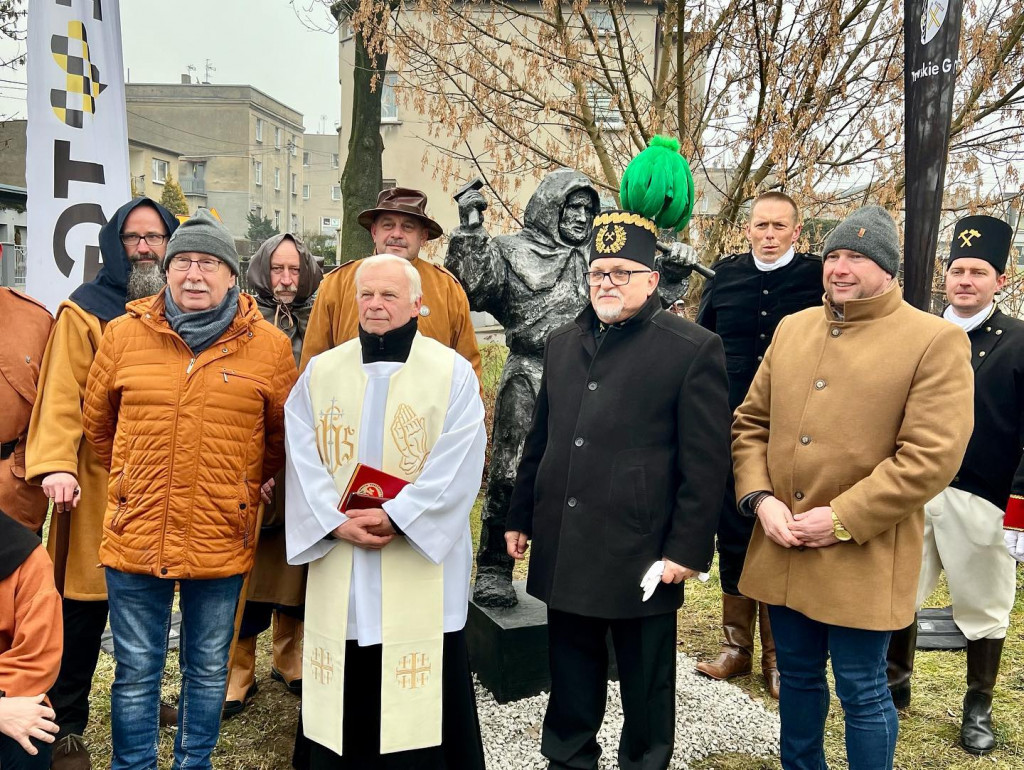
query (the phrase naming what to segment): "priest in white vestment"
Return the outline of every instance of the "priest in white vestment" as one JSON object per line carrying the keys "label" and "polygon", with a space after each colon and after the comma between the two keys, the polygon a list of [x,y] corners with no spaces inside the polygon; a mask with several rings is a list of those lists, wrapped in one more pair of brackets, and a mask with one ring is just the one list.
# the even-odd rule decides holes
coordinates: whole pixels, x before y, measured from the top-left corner
{"label": "priest in white vestment", "polygon": [[[356,274],[360,337],[312,358],[286,402],[286,526],[288,563],[309,565],[303,668],[302,729],[310,744],[300,763],[314,770],[332,768],[482,770],[484,761],[463,629],[467,618],[472,547],[468,516],[480,489],[486,440],[479,383],[469,362],[452,350],[415,331],[421,304],[419,275],[400,257],[381,255],[364,259]],[[398,494],[378,508],[338,510],[358,463],[407,481]]]}

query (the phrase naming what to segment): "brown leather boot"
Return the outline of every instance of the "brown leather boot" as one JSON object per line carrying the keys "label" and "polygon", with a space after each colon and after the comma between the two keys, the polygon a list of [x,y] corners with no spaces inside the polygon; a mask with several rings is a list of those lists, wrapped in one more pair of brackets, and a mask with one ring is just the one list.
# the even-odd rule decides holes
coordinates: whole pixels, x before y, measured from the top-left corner
{"label": "brown leather boot", "polygon": [[302,621],[279,612],[275,611],[273,617],[274,621],[273,636],[273,663],[270,676],[277,681],[284,683],[291,693],[301,697],[302,677],[302,644],[304,633],[304,625]]}
{"label": "brown leather boot", "polygon": [[256,694],[258,687],[255,677],[255,659],[257,638],[254,636],[237,640],[229,664],[227,690],[221,718],[229,718],[242,712],[252,697]]}
{"label": "brown leather boot", "polygon": [[725,638],[719,655],[715,660],[698,663],[696,667],[697,671],[713,679],[722,680],[737,676],[752,673],[753,638],[754,626],[757,613],[757,602],[746,597],[723,594],[723,629]]}
{"label": "brown leather boot", "polygon": [[759,602],[758,609],[758,617],[761,645],[761,666],[767,692],[771,698],[778,700],[780,691],[780,677],[777,666],[775,642],[772,634],[768,609],[768,605]]}
{"label": "brown leather boot", "polygon": [[51,770],[91,770],[90,754],[82,736],[75,734],[69,734],[57,740],[53,746],[51,758]]}
{"label": "brown leather boot", "polygon": [[916,615],[915,620],[907,627],[893,632],[887,652],[887,683],[895,707],[899,710],[905,710],[909,708],[911,700],[911,679],[914,663],[918,630]]}

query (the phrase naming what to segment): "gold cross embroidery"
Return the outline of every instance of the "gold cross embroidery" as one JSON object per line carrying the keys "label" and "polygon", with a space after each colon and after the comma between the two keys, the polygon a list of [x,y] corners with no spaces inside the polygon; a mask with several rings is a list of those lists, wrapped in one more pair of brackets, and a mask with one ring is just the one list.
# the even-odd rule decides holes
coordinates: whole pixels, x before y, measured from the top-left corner
{"label": "gold cross embroidery", "polygon": [[325,685],[330,684],[334,669],[330,653],[326,651],[321,647],[317,647],[310,659],[314,672],[314,678]]}
{"label": "gold cross embroidery", "polygon": [[426,655],[422,653],[414,653],[403,656],[396,671],[396,675],[402,689],[412,689],[425,686],[431,671],[431,665]]}

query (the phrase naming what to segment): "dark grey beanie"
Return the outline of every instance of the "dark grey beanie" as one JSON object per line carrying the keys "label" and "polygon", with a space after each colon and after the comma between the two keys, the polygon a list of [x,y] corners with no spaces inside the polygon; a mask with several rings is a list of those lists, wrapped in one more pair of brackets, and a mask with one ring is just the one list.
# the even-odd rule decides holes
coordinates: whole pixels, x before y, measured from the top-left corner
{"label": "dark grey beanie", "polygon": [[171,258],[181,253],[202,253],[215,256],[227,265],[235,275],[239,275],[239,259],[234,243],[233,237],[228,229],[205,208],[199,208],[191,218],[179,225],[169,240],[163,267],[167,269]]}
{"label": "dark grey beanie", "polygon": [[876,205],[869,205],[856,210],[849,215],[826,237],[823,250],[825,256],[838,249],[848,249],[864,255],[876,263],[888,274],[895,277],[898,272],[900,261],[899,237],[895,221],[886,209]]}

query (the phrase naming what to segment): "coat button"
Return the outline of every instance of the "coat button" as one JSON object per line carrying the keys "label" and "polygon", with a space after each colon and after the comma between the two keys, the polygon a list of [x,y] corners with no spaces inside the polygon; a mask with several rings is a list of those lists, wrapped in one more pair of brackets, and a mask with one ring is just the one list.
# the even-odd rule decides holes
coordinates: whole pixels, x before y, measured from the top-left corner
{"label": "coat button", "polygon": [[807,445],[812,442],[811,441],[811,437],[807,435],[803,435],[800,439],[801,444],[806,445]]}
{"label": "coat button", "polygon": [[588,388],[590,391],[594,391],[598,388],[598,384],[597,383],[592,381],[588,383]]}
{"label": "coat button", "polygon": [[760,339],[766,339],[766,334],[764,333],[760,333],[759,336]]}
{"label": "coat button", "polygon": [[247,508],[247,504],[245,503],[240,503],[239,506],[240,509],[244,510]]}
{"label": "coat button", "polygon": [[767,295],[769,294],[769,290],[765,289],[763,289],[762,293],[764,294],[762,295]]}
{"label": "coat button", "polygon": [[1003,330],[999,329],[997,329],[995,333],[996,333],[997,336],[1002,334]]}
{"label": "coat button", "polygon": [[123,496],[119,498],[119,501],[122,503],[126,503],[126,497],[123,497]]}
{"label": "coat button", "polygon": [[767,311],[761,311],[760,314],[762,317],[767,316]]}
{"label": "coat button", "polygon": [[958,475],[956,476],[954,476],[953,481],[955,482],[959,482],[960,478]]}
{"label": "coat button", "polygon": [[567,502],[568,506],[571,508],[575,508],[577,505],[577,499],[574,497],[570,497]]}
{"label": "coat button", "polygon": [[763,361],[763,355],[758,355],[755,359],[759,362]]}
{"label": "coat button", "polygon": [[227,353],[229,352],[227,347],[222,347],[222,353]]}
{"label": "coat button", "polygon": [[814,382],[814,387],[818,390],[823,390],[826,386],[826,382],[824,379],[820,379]]}
{"label": "coat button", "polygon": [[979,357],[983,357],[986,355],[986,351],[983,350],[978,352]]}
{"label": "coat button", "polygon": [[841,329],[837,327],[833,327],[831,331],[831,335],[834,337],[839,337],[842,333]]}
{"label": "coat button", "polygon": [[992,326],[986,326],[985,329],[986,332],[990,332],[992,330],[991,327]]}
{"label": "coat button", "polygon": [[166,567],[162,567],[160,571],[162,575],[164,575],[168,574],[168,570]]}
{"label": "coat button", "polygon": [[581,438],[579,437],[575,439],[574,443],[576,447],[582,447],[585,441]]}
{"label": "coat button", "polygon": [[800,491],[796,491],[798,492],[795,492],[794,496],[796,500],[802,500],[804,497],[804,493]]}

